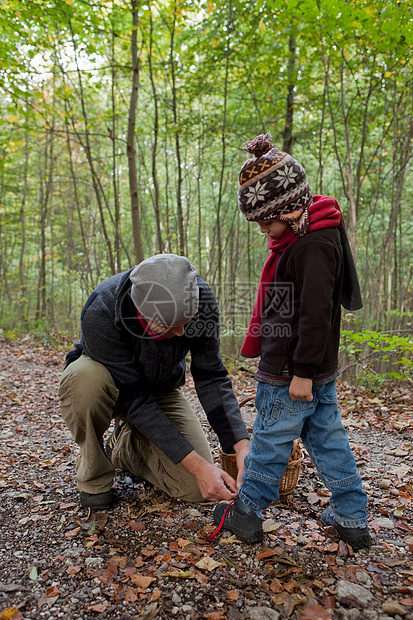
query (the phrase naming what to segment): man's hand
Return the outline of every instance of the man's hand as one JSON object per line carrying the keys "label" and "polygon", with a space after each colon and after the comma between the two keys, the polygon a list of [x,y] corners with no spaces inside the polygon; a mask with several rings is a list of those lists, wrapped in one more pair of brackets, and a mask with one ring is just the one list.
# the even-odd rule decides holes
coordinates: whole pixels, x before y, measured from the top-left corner
{"label": "man's hand", "polygon": [[289,393],[290,397],[292,401],[307,401],[309,402],[313,401],[312,386],[313,383],[311,379],[300,377],[294,375],[292,380],[290,384]]}
{"label": "man's hand", "polygon": [[249,451],[250,447],[250,443],[249,439],[243,439],[236,443],[233,447],[235,451],[238,470],[238,473],[236,483],[238,490],[242,482],[242,476],[245,470],[244,461],[245,457]]}
{"label": "man's hand", "polygon": [[224,500],[232,500],[236,498],[238,494],[236,483],[230,475],[218,467],[210,463],[194,451],[192,451],[180,462],[196,479],[200,492],[205,500],[217,502]]}

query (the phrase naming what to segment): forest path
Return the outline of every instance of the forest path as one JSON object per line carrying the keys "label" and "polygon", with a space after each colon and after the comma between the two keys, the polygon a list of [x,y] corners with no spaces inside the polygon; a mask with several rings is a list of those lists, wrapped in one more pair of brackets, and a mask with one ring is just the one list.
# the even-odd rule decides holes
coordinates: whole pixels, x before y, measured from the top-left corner
{"label": "forest path", "polygon": [[[264,544],[253,546],[242,544],[225,532],[209,543],[205,536],[212,531],[212,504],[190,505],[173,499],[119,471],[115,486],[121,501],[115,511],[87,515],[79,506],[74,472],[77,449],[60,416],[56,393],[64,356],[63,345],[54,348],[27,338],[15,343],[0,341],[0,584],[0,618],[35,620],[39,618],[87,619],[91,618],[138,619],[162,618],[226,620],[291,618],[304,620],[413,618],[413,495],[412,386],[392,386],[375,393],[338,385],[343,417],[369,498],[369,519],[374,541],[373,549],[355,554],[336,537],[334,528],[323,529],[318,519],[328,499],[309,458],[305,458],[299,485],[289,502],[275,504],[266,513]],[[247,424],[251,425],[255,414],[252,397],[256,386],[248,369],[242,368],[230,373],[240,402],[249,401],[241,408]],[[218,448],[215,436],[210,430],[196,398],[191,377],[184,390],[198,412],[217,459]]]}

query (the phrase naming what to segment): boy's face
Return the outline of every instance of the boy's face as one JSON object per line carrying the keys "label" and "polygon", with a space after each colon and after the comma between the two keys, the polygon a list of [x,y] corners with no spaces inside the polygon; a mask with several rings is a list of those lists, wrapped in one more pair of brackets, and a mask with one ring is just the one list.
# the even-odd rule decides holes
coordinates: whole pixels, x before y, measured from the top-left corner
{"label": "boy's face", "polygon": [[286,230],[289,225],[287,222],[282,221],[275,219],[269,219],[265,220],[257,221],[257,223],[260,227],[261,232],[268,235],[269,237],[273,237],[278,238],[282,236]]}

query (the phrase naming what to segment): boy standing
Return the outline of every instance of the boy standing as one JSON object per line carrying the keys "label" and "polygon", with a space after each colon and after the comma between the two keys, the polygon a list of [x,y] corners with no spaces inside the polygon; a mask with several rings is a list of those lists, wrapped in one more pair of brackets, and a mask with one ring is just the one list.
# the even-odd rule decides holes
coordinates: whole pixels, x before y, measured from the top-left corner
{"label": "boy standing", "polygon": [[261,521],[256,514],[278,498],[279,482],[286,468],[294,439],[301,438],[323,482],[331,492],[330,507],[321,514],[322,524],[335,526],[341,538],[355,549],[372,546],[367,524],[366,504],[367,500],[337,405],[336,385],[340,328],[340,303],[352,311],[362,306],[356,273],[339,207],[333,198],[311,194],[304,169],[293,157],[275,148],[268,134],[259,136],[244,148],[255,157],[246,161],[239,174],[238,205],[248,221],[257,222],[262,232],[268,234],[271,253],[264,266],[256,301],[241,354],[248,357],[261,356],[256,377],[258,381],[256,400],[257,413],[249,452],[245,459],[245,471],[237,500],[231,503],[224,502],[215,506],[214,521],[246,542],[259,542],[263,536]]}

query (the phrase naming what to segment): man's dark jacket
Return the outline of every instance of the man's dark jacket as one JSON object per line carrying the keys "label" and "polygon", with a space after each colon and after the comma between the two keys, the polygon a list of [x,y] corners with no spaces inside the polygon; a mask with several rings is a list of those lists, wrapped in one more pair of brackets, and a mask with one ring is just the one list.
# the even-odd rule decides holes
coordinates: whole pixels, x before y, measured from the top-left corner
{"label": "man's dark jacket", "polygon": [[81,319],[82,338],[77,350],[68,354],[68,363],[74,360],[82,350],[92,359],[104,365],[110,372],[120,393],[118,403],[122,405],[130,422],[169,457],[174,464],[180,462],[193,448],[154,401],[153,396],[167,394],[185,383],[185,357],[190,352],[191,370],[198,396],[210,424],[217,434],[224,452],[230,451],[235,443],[249,435],[241,416],[228,374],[223,364],[219,350],[219,316],[217,303],[210,288],[201,278],[197,278],[199,290],[199,305],[197,314],[185,327],[184,336],[158,340],[154,339],[146,334],[138,318],[135,307],[129,293],[131,285],[129,278],[131,272],[127,271],[116,275],[101,283],[90,296],[82,310]]}

